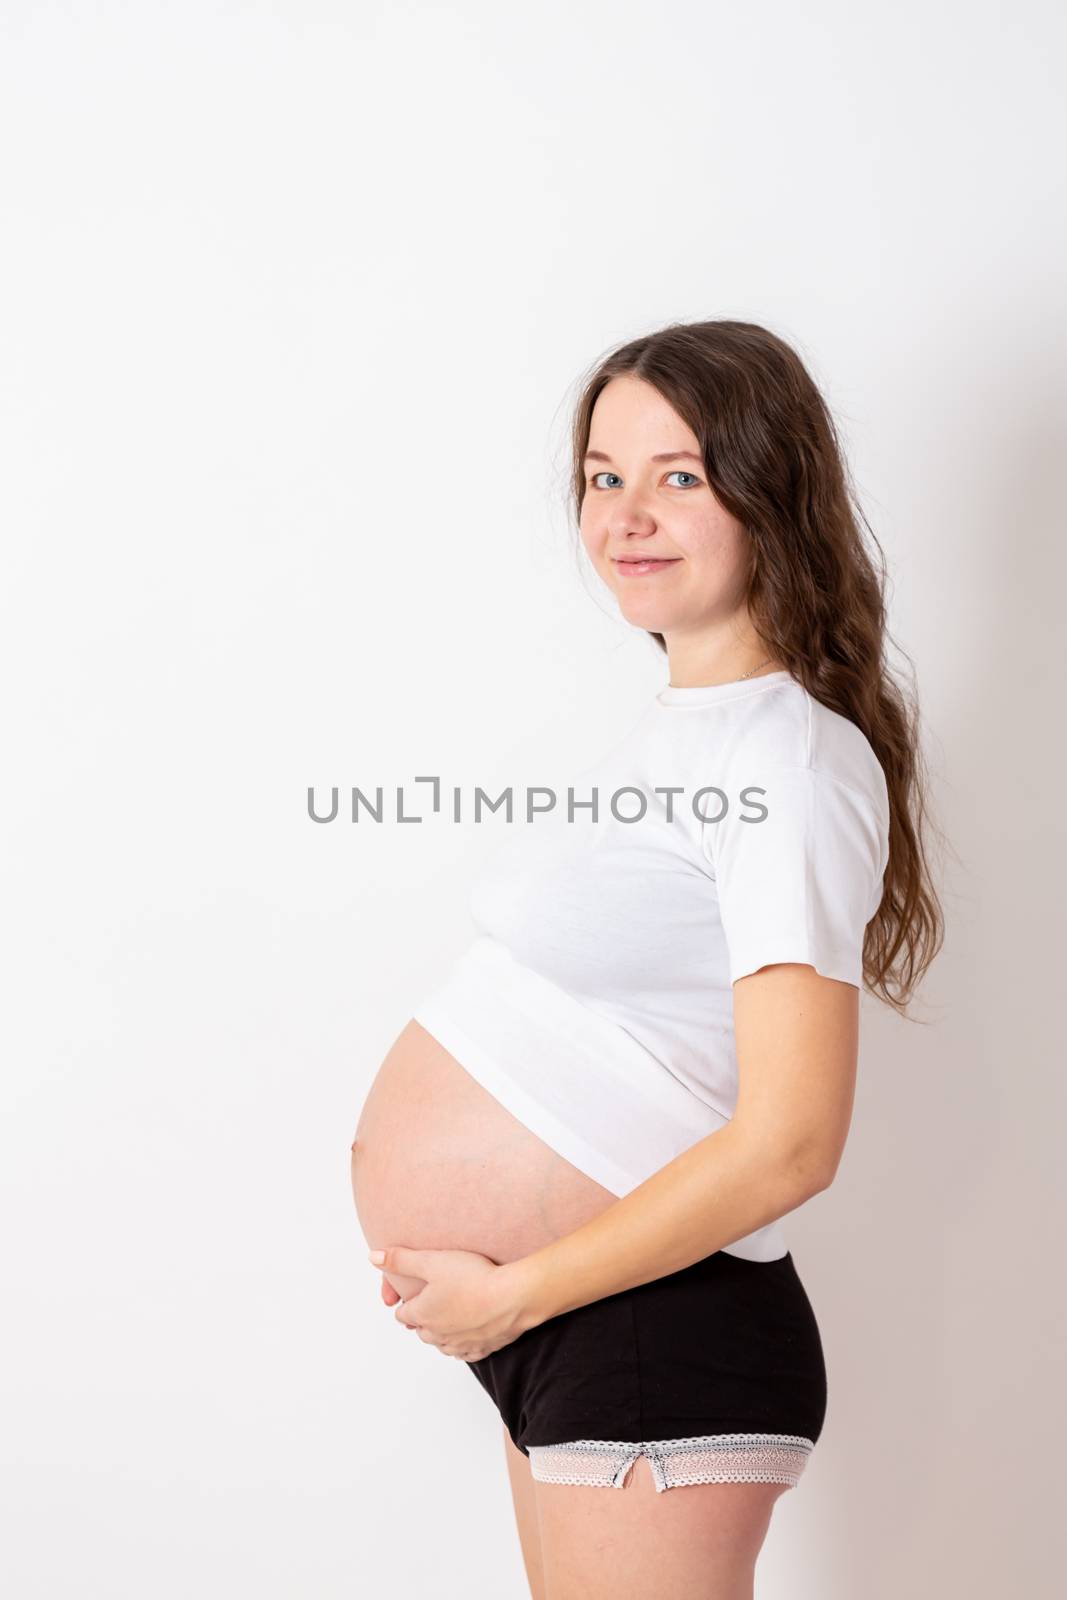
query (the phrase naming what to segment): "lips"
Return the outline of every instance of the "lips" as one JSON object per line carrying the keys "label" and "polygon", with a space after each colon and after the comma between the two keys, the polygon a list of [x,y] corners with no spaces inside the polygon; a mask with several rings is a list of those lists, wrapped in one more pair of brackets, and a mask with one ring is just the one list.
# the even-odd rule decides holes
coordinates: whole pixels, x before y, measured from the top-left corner
{"label": "lips", "polygon": [[652,574],[671,567],[681,558],[612,558],[612,560],[621,576],[636,576]]}

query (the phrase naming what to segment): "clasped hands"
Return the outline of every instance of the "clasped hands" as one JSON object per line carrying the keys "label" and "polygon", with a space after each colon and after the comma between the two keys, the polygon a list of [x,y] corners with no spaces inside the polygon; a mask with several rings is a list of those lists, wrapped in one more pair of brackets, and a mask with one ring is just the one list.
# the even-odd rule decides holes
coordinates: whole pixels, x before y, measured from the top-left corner
{"label": "clasped hands", "polygon": [[[447,1355],[466,1361],[477,1361],[508,1344],[539,1320],[531,1311],[525,1291],[525,1281],[520,1262],[499,1264],[483,1254],[463,1250],[419,1249],[395,1246],[369,1253],[369,1260],[382,1271],[382,1298],[386,1305],[396,1305],[395,1319]],[[388,1273],[423,1281],[423,1288],[403,1298],[384,1276]]]}

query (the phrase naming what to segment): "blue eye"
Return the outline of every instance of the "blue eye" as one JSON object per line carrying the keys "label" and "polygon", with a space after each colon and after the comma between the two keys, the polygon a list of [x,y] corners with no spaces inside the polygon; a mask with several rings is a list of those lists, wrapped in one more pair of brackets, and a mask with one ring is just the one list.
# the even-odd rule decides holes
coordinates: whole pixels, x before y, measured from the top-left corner
{"label": "blue eye", "polygon": [[[679,487],[688,488],[700,482],[696,475],[683,469],[677,469],[666,476],[672,477],[678,476],[692,480],[690,484],[679,485]],[[594,488],[599,488],[598,479],[607,476],[618,479],[619,475],[608,470],[591,475],[590,482]]]}

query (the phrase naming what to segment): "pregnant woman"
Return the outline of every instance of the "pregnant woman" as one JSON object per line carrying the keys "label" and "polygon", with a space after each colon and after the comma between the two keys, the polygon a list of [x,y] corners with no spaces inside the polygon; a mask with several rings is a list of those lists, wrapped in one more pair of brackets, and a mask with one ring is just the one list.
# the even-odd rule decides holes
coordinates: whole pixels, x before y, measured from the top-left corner
{"label": "pregnant woman", "polygon": [[716,321],[672,326],[626,344],[598,364],[583,386],[573,423],[573,489],[583,548],[625,616],[665,653],[670,677],[617,744],[577,775],[550,825],[529,824],[474,890],[475,938],[395,1040],[363,1106],[351,1151],[355,1209],[397,1322],[468,1367],[499,1410],[523,1557],[534,1600],[670,1595],[747,1600],[776,1497],[798,1481],[823,1427],[828,1392],[819,1331],[781,1220],[834,1179],[853,1106],[862,987],[902,1012],[942,942],[942,916],[923,850],[924,791],[916,712],[887,671],[883,568],[868,551],[829,411],[796,352],[757,324]]}

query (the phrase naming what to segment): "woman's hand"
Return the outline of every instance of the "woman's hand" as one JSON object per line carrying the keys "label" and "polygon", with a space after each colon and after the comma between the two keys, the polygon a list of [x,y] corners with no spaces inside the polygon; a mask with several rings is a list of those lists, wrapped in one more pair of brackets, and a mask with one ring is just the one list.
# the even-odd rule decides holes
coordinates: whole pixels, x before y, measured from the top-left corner
{"label": "woman's hand", "polygon": [[395,1320],[417,1331],[423,1342],[434,1344],[442,1353],[467,1361],[478,1360],[508,1344],[534,1323],[521,1296],[519,1274],[486,1256],[462,1250],[421,1250],[404,1247],[371,1252],[371,1261],[383,1271],[424,1280],[424,1287],[396,1308]]}

